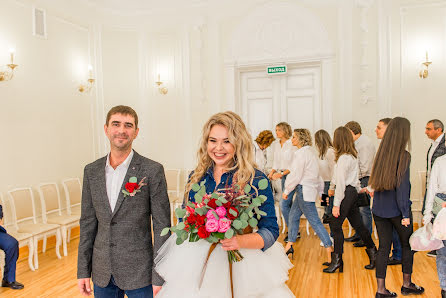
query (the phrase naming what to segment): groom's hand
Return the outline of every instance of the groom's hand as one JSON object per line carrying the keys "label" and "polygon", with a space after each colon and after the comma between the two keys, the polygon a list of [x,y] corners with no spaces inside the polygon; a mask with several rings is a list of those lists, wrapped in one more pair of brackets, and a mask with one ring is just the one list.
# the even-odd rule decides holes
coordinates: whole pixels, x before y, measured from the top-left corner
{"label": "groom's hand", "polygon": [[91,278],[81,278],[83,279],[78,279],[78,286],[80,293],[84,296],[88,296],[92,294],[90,279]]}
{"label": "groom's hand", "polygon": [[156,286],[154,285],[152,286],[153,290],[153,296],[155,297],[161,289],[163,287],[161,286]]}

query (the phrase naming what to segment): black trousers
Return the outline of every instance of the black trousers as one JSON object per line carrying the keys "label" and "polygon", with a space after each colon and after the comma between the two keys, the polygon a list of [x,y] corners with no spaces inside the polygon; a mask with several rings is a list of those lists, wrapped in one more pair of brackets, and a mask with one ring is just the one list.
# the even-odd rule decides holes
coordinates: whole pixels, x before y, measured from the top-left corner
{"label": "black trousers", "polygon": [[376,264],[376,278],[385,278],[386,276],[387,262],[388,260],[392,242],[392,238],[393,228],[395,228],[399,236],[402,249],[402,272],[404,273],[411,274],[413,266],[413,251],[412,251],[409,243],[409,239],[413,232],[413,225],[412,214],[410,220],[410,225],[406,227],[401,224],[402,216],[399,216],[391,218],[383,218],[373,214],[379,238],[379,246]]}
{"label": "black trousers", "polygon": [[337,218],[333,217],[332,218],[329,224],[331,230],[333,234],[334,242],[334,252],[338,254],[342,254],[343,252],[344,236],[342,228],[343,223],[345,220],[347,218],[352,226],[366,245],[367,248],[371,248],[376,247],[374,243],[369,232],[367,231],[362,222],[357,200],[358,194],[355,188],[351,186],[347,186],[345,192],[345,196],[340,206],[340,214]]}

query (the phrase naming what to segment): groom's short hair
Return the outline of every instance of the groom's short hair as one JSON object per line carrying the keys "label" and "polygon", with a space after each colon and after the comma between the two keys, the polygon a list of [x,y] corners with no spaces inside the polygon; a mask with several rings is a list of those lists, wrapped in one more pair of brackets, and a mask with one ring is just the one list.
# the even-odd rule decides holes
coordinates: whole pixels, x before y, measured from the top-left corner
{"label": "groom's short hair", "polygon": [[122,105],[120,105],[112,108],[107,114],[106,120],[106,124],[108,127],[109,121],[112,115],[117,114],[129,115],[133,117],[135,121],[135,129],[139,128],[138,127],[138,118],[137,114],[131,107]]}

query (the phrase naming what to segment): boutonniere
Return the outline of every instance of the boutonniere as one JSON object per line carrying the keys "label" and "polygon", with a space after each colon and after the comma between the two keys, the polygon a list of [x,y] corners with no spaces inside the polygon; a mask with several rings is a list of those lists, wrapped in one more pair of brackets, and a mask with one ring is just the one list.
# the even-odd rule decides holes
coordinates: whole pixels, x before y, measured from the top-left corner
{"label": "boutonniere", "polygon": [[129,180],[129,182],[125,184],[125,189],[122,190],[124,197],[128,196],[132,196],[132,197],[136,195],[136,193],[141,191],[141,187],[147,185],[144,181],[146,178],[147,177],[142,178],[140,182],[138,184],[137,181],[137,177],[130,177]]}

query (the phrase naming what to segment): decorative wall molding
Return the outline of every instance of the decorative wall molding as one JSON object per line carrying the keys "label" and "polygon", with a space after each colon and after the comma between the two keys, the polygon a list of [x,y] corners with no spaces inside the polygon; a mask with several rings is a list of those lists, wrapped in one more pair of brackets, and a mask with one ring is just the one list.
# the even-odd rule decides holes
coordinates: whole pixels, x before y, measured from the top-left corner
{"label": "decorative wall molding", "polygon": [[377,71],[378,75],[377,88],[379,118],[382,118],[391,116],[392,90],[393,81],[392,74],[392,68],[391,53],[392,49],[391,36],[391,16],[390,18],[391,8],[388,0],[378,0],[377,4],[378,8],[377,20],[378,28],[378,63]]}
{"label": "decorative wall molding", "polygon": [[368,21],[370,7],[374,4],[375,0],[356,0],[356,4],[360,9],[360,22],[361,38],[360,45],[361,49],[360,68],[360,73],[361,81],[360,85],[361,97],[362,104],[366,104],[373,99],[369,94],[369,91],[372,86],[372,82],[369,78],[369,65],[368,48],[369,44],[368,39],[369,26]]}

